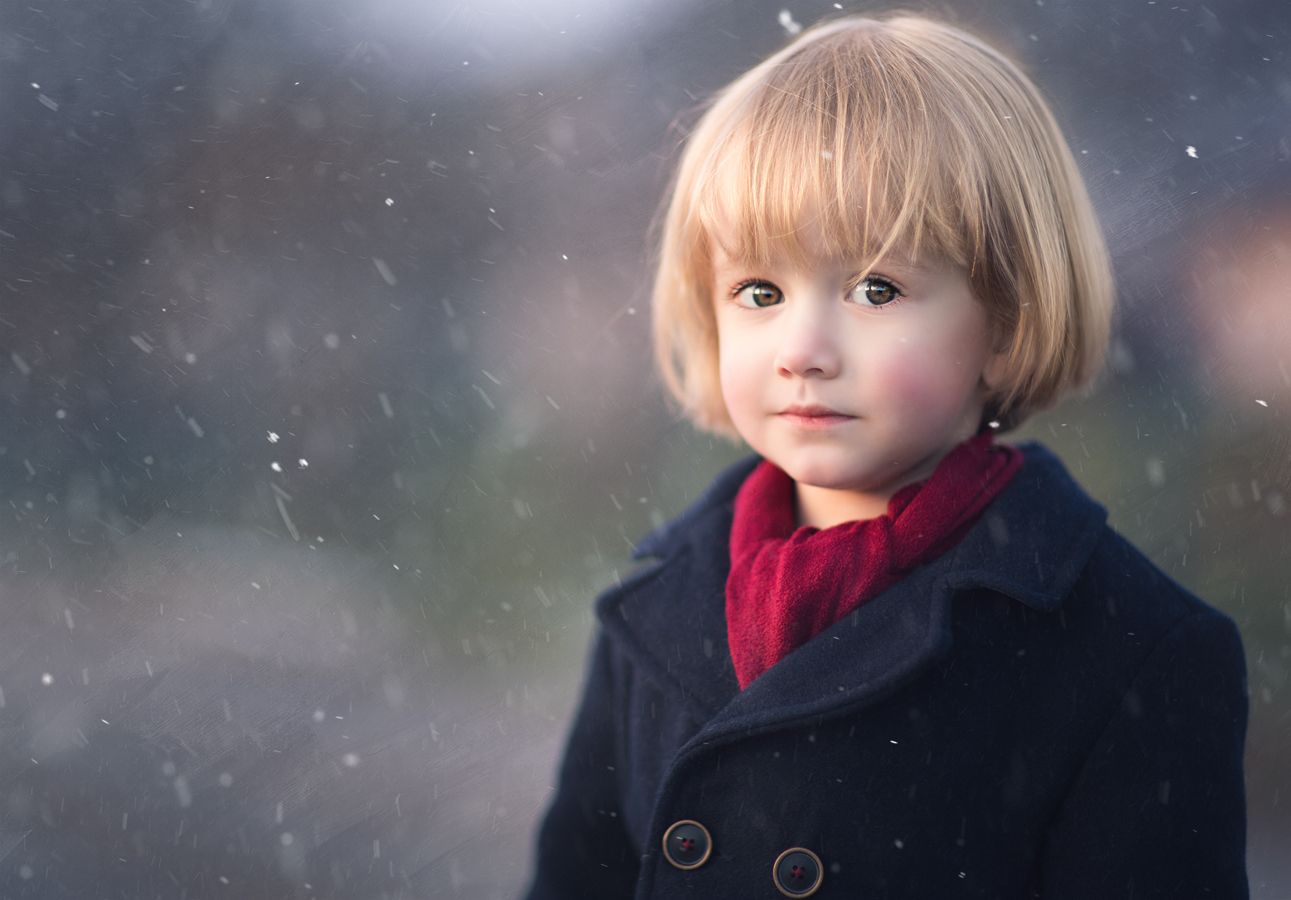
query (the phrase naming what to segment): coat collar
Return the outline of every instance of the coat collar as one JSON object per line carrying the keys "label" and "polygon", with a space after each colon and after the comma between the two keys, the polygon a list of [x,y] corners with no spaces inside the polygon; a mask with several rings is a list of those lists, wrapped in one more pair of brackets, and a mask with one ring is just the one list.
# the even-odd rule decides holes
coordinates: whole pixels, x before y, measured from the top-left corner
{"label": "coat collar", "polygon": [[954,550],[920,568],[785,658],[740,692],[726,637],[725,583],[729,567],[729,538],[734,496],[759,459],[747,459],[725,471],[686,512],[640,542],[636,556],[660,558],[660,563],[602,597],[597,610],[605,629],[658,685],[678,695],[698,722],[706,724],[698,738],[712,739],[724,731],[745,733],[804,717],[815,717],[889,694],[950,647],[950,597],[957,591],[983,587],[1006,595],[1040,612],[1051,612],[1059,608],[1095,549],[1107,512],[1087,496],[1052,453],[1037,443],[1023,443],[1024,466]]}

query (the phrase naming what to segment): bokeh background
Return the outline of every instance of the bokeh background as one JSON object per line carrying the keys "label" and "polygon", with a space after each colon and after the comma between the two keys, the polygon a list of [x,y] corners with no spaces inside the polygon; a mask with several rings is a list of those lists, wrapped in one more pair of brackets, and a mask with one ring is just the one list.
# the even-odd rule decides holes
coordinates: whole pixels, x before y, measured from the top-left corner
{"label": "bokeh background", "polygon": [[[94,3],[0,0],[0,896],[508,897],[520,890],[586,653],[594,594],[629,570],[633,542],[678,511],[742,450],[677,421],[649,368],[649,225],[695,104],[820,18],[883,7],[815,0],[212,0]],[[1240,623],[1250,665],[1250,873],[1255,897],[1291,896],[1291,289],[1291,4],[1277,0],[1174,5],[1166,0],[974,0],[920,6],[979,31],[1017,57],[1050,97],[1083,170],[1115,256],[1122,304],[1107,374],[1093,393],[1027,423],[1020,434],[1049,442],[1129,537],[1168,572]]]}

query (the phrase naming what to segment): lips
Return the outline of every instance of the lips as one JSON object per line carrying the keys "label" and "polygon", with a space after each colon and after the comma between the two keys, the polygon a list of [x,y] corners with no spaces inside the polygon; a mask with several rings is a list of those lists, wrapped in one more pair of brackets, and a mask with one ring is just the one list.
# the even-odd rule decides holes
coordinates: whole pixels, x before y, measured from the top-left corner
{"label": "lips", "polygon": [[780,418],[790,424],[803,429],[823,429],[853,421],[858,417],[821,405],[813,404],[794,404],[784,409],[778,414]]}

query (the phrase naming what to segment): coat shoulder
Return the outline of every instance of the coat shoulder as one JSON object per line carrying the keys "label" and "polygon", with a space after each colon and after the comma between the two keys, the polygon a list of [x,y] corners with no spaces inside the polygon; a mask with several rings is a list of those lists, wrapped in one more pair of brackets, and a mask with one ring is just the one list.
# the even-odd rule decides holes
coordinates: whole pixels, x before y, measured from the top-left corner
{"label": "coat shoulder", "polygon": [[737,492],[748,476],[761,461],[761,457],[751,456],[738,461],[721,472],[689,507],[673,519],[648,534],[637,544],[633,555],[636,560],[652,557],[666,557],[679,546],[690,542],[694,531],[702,528],[702,521],[716,513],[728,512]]}
{"label": "coat shoulder", "polygon": [[1164,631],[1188,618],[1194,619],[1191,626],[1236,634],[1236,625],[1227,615],[1210,605],[1168,575],[1127,539],[1109,526],[1104,525],[1099,540],[1072,592],[1073,599],[1101,603],[1109,615],[1137,622],[1142,626],[1151,624]]}

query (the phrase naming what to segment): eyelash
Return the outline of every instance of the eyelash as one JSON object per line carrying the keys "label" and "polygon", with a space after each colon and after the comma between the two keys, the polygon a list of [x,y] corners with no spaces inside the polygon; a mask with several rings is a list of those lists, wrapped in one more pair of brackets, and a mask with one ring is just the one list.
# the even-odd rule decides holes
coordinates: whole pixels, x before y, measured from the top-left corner
{"label": "eyelash", "polygon": [[[887,303],[867,306],[867,308],[878,309],[896,305],[906,296],[900,287],[892,280],[881,275],[874,274],[863,277],[846,290],[846,296],[850,297],[856,290],[867,283],[890,287],[895,294],[894,298]],[[764,285],[773,288],[783,297],[783,292],[772,282],[765,279],[753,278],[744,280],[733,286],[729,293],[729,299],[734,303],[743,291],[750,287]]]}
{"label": "eyelash", "polygon": [[864,277],[851,287],[848,292],[849,296],[867,283],[874,284],[891,288],[895,296],[889,302],[872,306],[869,308],[884,308],[896,305],[906,296],[903,291],[893,280],[880,275],[872,274]]}
{"label": "eyelash", "polygon": [[729,293],[729,299],[733,302],[737,301],[741,293],[748,288],[760,285],[764,285],[773,288],[783,296],[783,292],[771,282],[765,279],[755,278],[743,280],[732,287]]}

